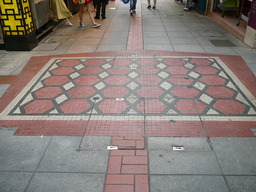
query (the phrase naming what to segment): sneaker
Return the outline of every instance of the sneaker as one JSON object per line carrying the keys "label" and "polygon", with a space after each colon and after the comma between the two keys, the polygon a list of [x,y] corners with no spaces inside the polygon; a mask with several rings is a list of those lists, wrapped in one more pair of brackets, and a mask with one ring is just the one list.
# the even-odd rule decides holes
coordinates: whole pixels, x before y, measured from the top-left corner
{"label": "sneaker", "polygon": [[100,24],[96,24],[98,23],[95,24],[91,27],[96,28],[98,28],[102,25]]}
{"label": "sneaker", "polygon": [[133,16],[133,10],[130,10],[130,15]]}
{"label": "sneaker", "polygon": [[85,27],[86,25],[84,23],[80,22],[80,27]]}
{"label": "sneaker", "polygon": [[184,10],[185,11],[189,11],[189,8],[185,7]]}
{"label": "sneaker", "polygon": [[152,9],[156,10],[156,6],[153,6]]}
{"label": "sneaker", "polygon": [[133,10],[133,14],[136,14],[136,10]]}
{"label": "sneaker", "polygon": [[148,4],[147,9],[151,9],[151,5],[149,5]]}

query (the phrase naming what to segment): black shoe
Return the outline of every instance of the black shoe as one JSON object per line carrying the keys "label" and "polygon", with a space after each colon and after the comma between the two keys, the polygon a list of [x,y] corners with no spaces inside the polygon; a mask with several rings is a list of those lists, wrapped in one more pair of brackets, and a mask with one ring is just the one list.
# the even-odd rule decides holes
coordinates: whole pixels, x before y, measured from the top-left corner
{"label": "black shoe", "polygon": [[156,6],[153,6],[152,9],[156,10]]}
{"label": "black shoe", "polygon": [[102,19],[106,19],[106,17],[104,16],[102,16]]}
{"label": "black shoe", "polygon": [[148,4],[147,9],[151,9],[151,5],[149,5]]}
{"label": "black shoe", "polygon": [[133,16],[133,10],[130,10],[130,15]]}
{"label": "black shoe", "polygon": [[97,16],[93,17],[96,19],[100,19],[101,18]]}

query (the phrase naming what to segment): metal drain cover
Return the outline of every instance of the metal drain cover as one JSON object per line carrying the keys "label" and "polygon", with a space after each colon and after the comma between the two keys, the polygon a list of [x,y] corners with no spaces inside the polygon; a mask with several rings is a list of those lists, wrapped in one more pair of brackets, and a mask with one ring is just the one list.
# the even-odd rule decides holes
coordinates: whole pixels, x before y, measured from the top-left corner
{"label": "metal drain cover", "polygon": [[235,46],[231,41],[227,40],[210,40],[210,42],[214,45],[218,47],[235,47]]}

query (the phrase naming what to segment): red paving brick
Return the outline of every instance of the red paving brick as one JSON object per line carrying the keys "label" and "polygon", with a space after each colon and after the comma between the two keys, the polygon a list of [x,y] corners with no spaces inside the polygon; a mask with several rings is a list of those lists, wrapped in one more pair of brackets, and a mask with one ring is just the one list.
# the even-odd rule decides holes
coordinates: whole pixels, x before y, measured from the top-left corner
{"label": "red paving brick", "polygon": [[[126,191],[126,190],[130,192],[135,190],[135,192],[149,192],[149,186],[148,163],[148,155],[147,151],[143,150],[121,150],[120,149],[111,151],[109,160],[108,171],[106,178],[105,192],[108,191]],[[145,139],[142,137],[112,137],[112,145],[115,145],[119,143],[126,147],[131,146],[136,147],[134,142],[141,142],[145,143]]]}

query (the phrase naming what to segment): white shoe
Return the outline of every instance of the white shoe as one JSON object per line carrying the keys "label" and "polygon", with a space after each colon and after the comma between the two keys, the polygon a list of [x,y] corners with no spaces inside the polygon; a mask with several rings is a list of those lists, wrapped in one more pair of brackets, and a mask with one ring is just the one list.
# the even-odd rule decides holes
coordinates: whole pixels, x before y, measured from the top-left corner
{"label": "white shoe", "polygon": [[189,8],[185,7],[184,10],[185,11],[189,11]]}
{"label": "white shoe", "polygon": [[71,26],[73,25],[67,18],[66,21],[66,25]]}
{"label": "white shoe", "polygon": [[96,24],[98,23],[95,24],[91,27],[96,28],[98,28],[102,25],[100,24]]}

